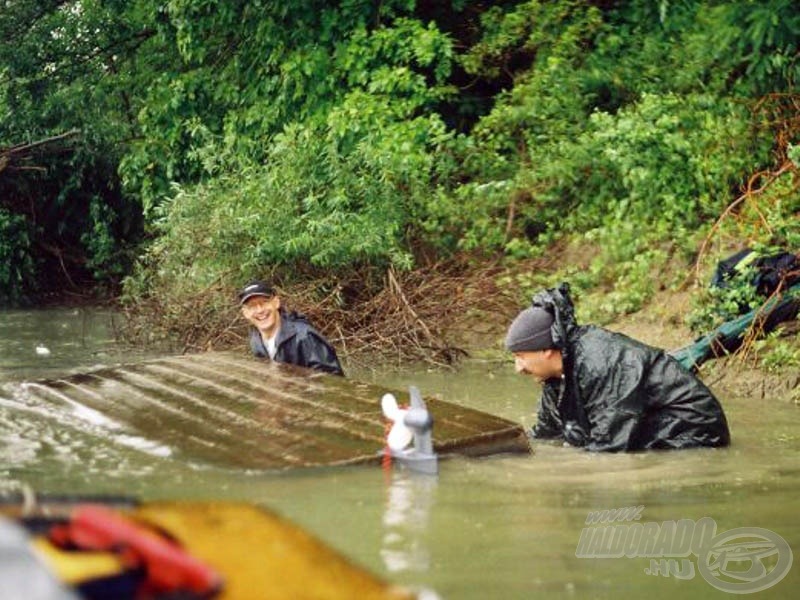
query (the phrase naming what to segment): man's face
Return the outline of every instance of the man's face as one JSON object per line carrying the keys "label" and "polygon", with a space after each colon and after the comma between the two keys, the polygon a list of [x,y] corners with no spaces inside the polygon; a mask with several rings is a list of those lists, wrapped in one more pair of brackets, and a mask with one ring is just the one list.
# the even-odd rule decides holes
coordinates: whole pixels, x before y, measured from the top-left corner
{"label": "man's face", "polygon": [[548,349],[537,351],[522,351],[514,353],[515,361],[515,368],[518,373],[530,375],[534,377],[539,381],[543,383],[548,380],[561,377],[563,373],[563,365],[560,351],[556,349]]}
{"label": "man's face", "polygon": [[272,337],[277,331],[280,326],[280,298],[277,296],[252,296],[245,301],[241,308],[243,316],[257,329],[261,332],[262,336],[266,338]]}

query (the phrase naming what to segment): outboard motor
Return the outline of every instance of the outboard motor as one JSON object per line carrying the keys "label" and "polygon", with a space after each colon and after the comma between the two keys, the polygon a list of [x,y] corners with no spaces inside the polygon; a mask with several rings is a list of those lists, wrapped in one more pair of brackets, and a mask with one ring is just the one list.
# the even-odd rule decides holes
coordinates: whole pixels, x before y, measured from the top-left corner
{"label": "outboard motor", "polygon": [[381,403],[384,416],[393,423],[387,437],[387,445],[390,456],[411,470],[434,475],[438,473],[438,459],[433,449],[432,435],[433,419],[429,412],[418,388],[414,386],[409,386],[410,408],[400,408],[394,396],[388,393],[382,397]]}

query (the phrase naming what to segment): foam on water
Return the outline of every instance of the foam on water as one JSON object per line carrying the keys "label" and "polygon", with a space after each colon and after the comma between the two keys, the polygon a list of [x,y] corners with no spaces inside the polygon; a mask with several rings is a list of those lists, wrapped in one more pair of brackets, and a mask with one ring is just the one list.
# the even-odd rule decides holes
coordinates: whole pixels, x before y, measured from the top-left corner
{"label": "foam on water", "polygon": [[[128,429],[122,423],[55,390],[47,389],[52,401],[46,401],[30,392],[43,387],[38,383],[23,383],[16,386],[6,384],[3,391],[11,397],[0,396],[0,456],[2,463],[21,470],[26,464],[34,464],[45,454],[59,457],[67,462],[81,461],[88,469],[93,462],[119,462],[119,457],[105,447],[108,442],[154,457],[170,457],[173,453],[172,448]],[[93,456],[93,461],[84,464],[81,458],[88,450]]]}

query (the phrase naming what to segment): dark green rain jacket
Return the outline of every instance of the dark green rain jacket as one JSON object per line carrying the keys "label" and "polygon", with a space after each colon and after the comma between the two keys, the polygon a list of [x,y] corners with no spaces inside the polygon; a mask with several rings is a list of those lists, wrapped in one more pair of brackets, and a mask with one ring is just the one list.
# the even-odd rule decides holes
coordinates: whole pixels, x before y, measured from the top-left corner
{"label": "dark green rain jacket", "polygon": [[555,319],[551,331],[555,345],[563,352],[564,374],[561,379],[546,382],[538,411],[538,421],[532,432],[536,438],[562,437],[569,443],[594,451],[618,451],[728,446],[731,440],[725,416],[719,402],[705,385],[664,351],[596,326],[577,326],[567,283],[534,295],[532,304],[551,311]]}

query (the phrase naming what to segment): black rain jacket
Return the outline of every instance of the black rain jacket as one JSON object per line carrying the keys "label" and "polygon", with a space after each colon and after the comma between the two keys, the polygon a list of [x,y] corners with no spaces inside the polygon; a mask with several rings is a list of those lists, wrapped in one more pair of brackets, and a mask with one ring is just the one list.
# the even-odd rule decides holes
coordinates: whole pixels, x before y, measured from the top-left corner
{"label": "black rain jacket", "polygon": [[[281,311],[281,324],[276,342],[275,362],[289,363],[337,375],[344,375],[335,351],[322,335],[315,330],[304,316],[295,312],[289,313]],[[251,327],[249,340],[252,352],[256,357],[269,358],[269,354],[258,330]]]}
{"label": "black rain jacket", "polygon": [[577,326],[567,284],[559,286],[534,295],[532,304],[551,311],[555,319],[551,331],[555,345],[561,350],[564,362],[564,374],[561,380],[546,381],[538,410],[538,421],[532,432],[536,438],[562,437],[569,443],[594,451],[617,451],[728,446],[730,435],[721,405],[705,385],[664,351],[596,326]]}

